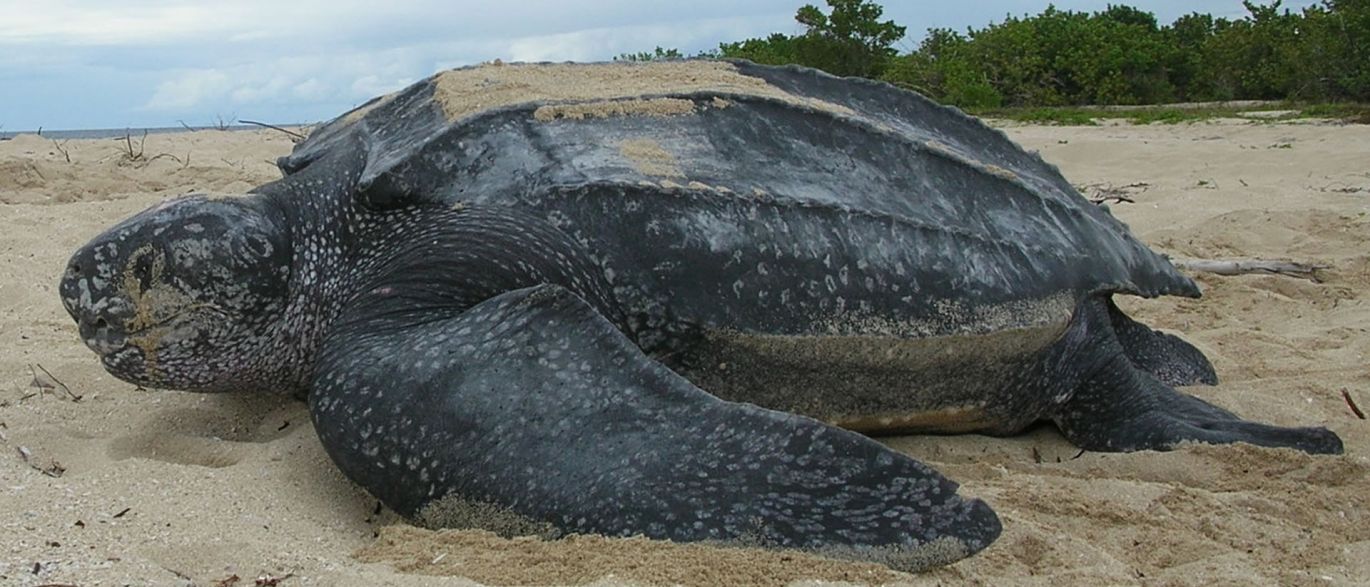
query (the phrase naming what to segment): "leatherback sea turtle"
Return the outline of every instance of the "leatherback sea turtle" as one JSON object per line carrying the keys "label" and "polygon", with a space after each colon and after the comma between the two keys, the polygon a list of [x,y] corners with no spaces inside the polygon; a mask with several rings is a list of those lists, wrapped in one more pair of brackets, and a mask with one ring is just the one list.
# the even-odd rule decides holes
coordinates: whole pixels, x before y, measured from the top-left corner
{"label": "leatherback sea turtle", "polygon": [[1081,448],[1109,451],[1166,449],[1184,441],[1250,443],[1324,453],[1341,452],[1338,436],[1322,428],[1282,428],[1252,423],[1171,387],[1217,381],[1198,349],[1132,321],[1110,302],[1114,294],[1199,296],[1198,286],[1069,186],[1056,169],[976,120],[890,85],[743,62],[687,61],[656,63],[487,65],[444,72],[348,113],[317,130],[279,163],[286,176],[243,197],[195,196],[168,201],[109,229],[75,254],[59,290],[84,339],[116,377],[143,385],[205,392],[268,389],[307,395],[321,443],[345,474],[399,513],[431,526],[485,526],[511,533],[593,533],[797,548],[911,570],[956,560],[990,545],[1002,528],[993,511],[933,470],[856,432],[971,432],[1006,435],[1048,419]]}

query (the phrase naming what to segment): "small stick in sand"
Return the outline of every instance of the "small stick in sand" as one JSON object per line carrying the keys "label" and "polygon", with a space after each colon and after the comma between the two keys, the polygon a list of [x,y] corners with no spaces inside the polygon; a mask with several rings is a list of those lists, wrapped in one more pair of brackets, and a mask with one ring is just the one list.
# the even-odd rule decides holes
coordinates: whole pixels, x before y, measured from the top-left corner
{"label": "small stick in sand", "polygon": [[238,122],[244,124],[254,125],[279,131],[292,137],[292,141],[297,143],[306,139],[305,135],[274,125],[256,121],[240,119]]}
{"label": "small stick in sand", "polygon": [[1176,267],[1195,272],[1204,272],[1228,276],[1251,274],[1274,274],[1307,279],[1317,283],[1323,282],[1317,273],[1327,266],[1284,261],[1257,259],[1243,259],[1221,260],[1176,258],[1171,260]]}
{"label": "small stick in sand", "polygon": [[1114,186],[1108,183],[1090,184],[1077,187],[1082,192],[1092,192],[1089,201],[1095,204],[1114,203],[1136,203],[1131,194],[1144,192],[1151,186],[1147,182],[1137,182],[1121,186]]}
{"label": "small stick in sand", "polygon": [[57,151],[63,155],[66,162],[68,163],[72,163],[71,157],[69,151],[65,147],[66,141],[62,141],[60,142],[55,139],[50,139],[54,146]]}
{"label": "small stick in sand", "polygon": [[18,446],[16,449],[22,460],[32,468],[50,477],[57,478],[62,476],[66,469],[65,467],[55,460],[51,460],[48,466],[44,467],[40,466],[36,463],[31,450],[23,446]]}
{"label": "small stick in sand", "polygon": [[1362,420],[1366,420],[1367,418],[1363,411],[1358,406],[1355,402],[1347,389],[1341,389],[1341,393],[1345,401],[1355,416]]}
{"label": "small stick in sand", "polygon": [[233,574],[228,577],[214,581],[213,584],[214,587],[235,587],[241,579],[237,574]]}
{"label": "small stick in sand", "polygon": [[[40,390],[45,388],[50,389],[61,389],[72,402],[79,402],[82,398],[82,396],[74,394],[67,385],[59,380],[40,364],[29,365],[34,379],[32,387],[38,387]],[[40,379],[34,369],[35,365],[47,378],[44,380]]]}
{"label": "small stick in sand", "polygon": [[1095,204],[1114,203],[1135,203],[1135,200],[1125,195],[1119,194],[1113,194],[1115,195],[1102,196],[1090,198],[1090,202]]}
{"label": "small stick in sand", "polygon": [[255,587],[277,587],[281,582],[294,576],[292,572],[280,577],[276,577],[268,573],[260,576],[255,580]]}

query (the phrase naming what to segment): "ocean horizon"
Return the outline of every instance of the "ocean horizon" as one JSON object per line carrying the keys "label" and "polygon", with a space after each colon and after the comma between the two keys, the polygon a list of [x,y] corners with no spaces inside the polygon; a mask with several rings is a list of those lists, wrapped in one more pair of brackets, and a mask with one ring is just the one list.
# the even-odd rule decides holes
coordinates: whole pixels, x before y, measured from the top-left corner
{"label": "ocean horizon", "polygon": [[[63,140],[72,139],[101,139],[105,138],[116,139],[128,135],[136,138],[144,134],[168,134],[207,130],[217,130],[227,132],[260,129],[265,128],[259,125],[241,124],[222,126],[192,126],[107,128],[101,129],[78,129],[56,130],[42,128],[30,130],[8,131],[0,131],[0,140],[8,140],[20,135],[32,134],[47,138]],[[274,124],[290,130],[306,125],[299,123]]]}

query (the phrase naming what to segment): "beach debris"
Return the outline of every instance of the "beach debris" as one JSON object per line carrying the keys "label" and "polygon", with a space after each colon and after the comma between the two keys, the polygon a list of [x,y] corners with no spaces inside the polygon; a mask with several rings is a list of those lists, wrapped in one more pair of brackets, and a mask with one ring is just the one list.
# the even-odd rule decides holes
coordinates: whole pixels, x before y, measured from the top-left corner
{"label": "beach debris", "polygon": [[291,137],[293,143],[298,143],[304,140],[306,137],[305,135],[282,127],[266,123],[251,120],[241,119],[240,118],[239,123],[257,126],[279,131],[286,134]]}
{"label": "beach debris", "polygon": [[229,576],[212,582],[212,587],[235,587],[241,579],[240,575],[234,574]]}
{"label": "beach debris", "polygon": [[1338,184],[1334,183],[1317,188],[1319,192],[1327,193],[1329,192],[1333,193],[1352,194],[1364,192],[1370,192],[1370,187],[1359,186],[1355,186],[1343,183]]}
{"label": "beach debris", "polygon": [[71,157],[69,151],[64,147],[68,141],[58,141],[55,139],[50,139],[53,144],[56,151],[62,155],[68,164],[72,163]]}
{"label": "beach debris", "polygon": [[220,115],[216,115],[213,129],[221,131],[226,131],[231,130],[232,126],[231,121],[236,118],[236,112],[234,114],[227,117]]}
{"label": "beach debris", "polygon": [[255,587],[276,587],[280,582],[295,576],[291,573],[278,577],[268,573],[259,576],[255,581]]}
{"label": "beach debris", "polygon": [[32,468],[49,477],[58,478],[65,474],[66,468],[54,459],[50,459],[46,465],[41,465],[35,457],[31,449],[22,445],[15,448],[22,460]]}
{"label": "beach debris", "polygon": [[112,516],[115,519],[120,518],[127,514],[131,509],[131,507],[127,507]]}
{"label": "beach debris", "polygon": [[65,397],[73,402],[79,402],[83,397],[76,394],[65,384],[58,379],[49,371],[40,364],[29,364],[32,380],[30,387],[38,388],[41,395],[45,390],[59,390],[63,393]]}
{"label": "beach debris", "polygon": [[1184,270],[1230,276],[1249,274],[1274,274],[1307,279],[1316,283],[1323,283],[1318,272],[1329,267],[1325,265],[1278,260],[1254,259],[1233,259],[1225,260],[1172,258],[1171,262],[1177,267]]}
{"label": "beach debris", "polygon": [[1367,418],[1365,414],[1354,401],[1348,389],[1342,387],[1341,394],[1344,400],[1355,416],[1362,420],[1366,420]]}
{"label": "beach debris", "polygon": [[1120,186],[1116,186],[1107,182],[1102,183],[1087,184],[1076,187],[1080,192],[1088,194],[1089,201],[1095,204],[1116,203],[1136,203],[1134,196],[1146,191],[1151,185],[1146,182],[1137,182]]}
{"label": "beach debris", "polygon": [[137,145],[136,150],[131,138],[131,131],[126,130],[125,136],[115,140],[124,142],[124,150],[123,154],[127,162],[139,162],[144,160],[145,144],[148,132],[145,128],[142,135]]}

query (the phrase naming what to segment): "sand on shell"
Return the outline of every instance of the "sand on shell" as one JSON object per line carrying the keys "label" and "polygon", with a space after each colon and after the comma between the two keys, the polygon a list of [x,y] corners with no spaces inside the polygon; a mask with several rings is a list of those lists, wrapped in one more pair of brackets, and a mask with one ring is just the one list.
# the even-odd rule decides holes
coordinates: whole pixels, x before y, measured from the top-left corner
{"label": "sand on shell", "polygon": [[[1370,423],[1355,418],[1341,392],[1370,410],[1370,172],[1370,126],[1219,121],[1176,126],[1049,127],[1008,125],[1008,134],[1057,164],[1074,183],[1131,187],[1135,203],[1112,206],[1141,238],[1164,252],[1187,257],[1274,257],[1327,264],[1321,283],[1275,276],[1199,277],[1208,294],[1201,300],[1123,300],[1124,307],[1149,324],[1182,333],[1212,357],[1224,384],[1188,390],[1243,415],[1283,425],[1328,425],[1346,440],[1346,456],[1324,457],[1246,446],[1191,446],[1170,453],[1081,454],[1047,426],[1007,440],[974,435],[894,437],[884,442],[933,465],[994,506],[1006,524],[1002,538],[987,551],[950,567],[915,576],[788,553],[592,538],[553,542],[507,540],[477,532],[428,532],[405,526],[341,476],[318,445],[303,404],[267,394],[212,396],[136,389],[104,373],[59,305],[54,288],[69,253],[105,227],[162,199],[191,191],[240,192],[280,176],[271,162],[291,148],[287,136],[273,132],[202,132],[150,136],[136,161],[113,139],[55,142],[28,134],[0,143],[0,413],[0,585],[211,585],[237,574],[245,585],[262,575],[289,576],[281,585],[731,584],[758,585],[857,583],[1039,585],[1074,584],[1168,585],[1221,584],[1354,585],[1370,578],[1370,521],[1367,517]],[[30,365],[41,365],[82,399],[35,387]]]}

